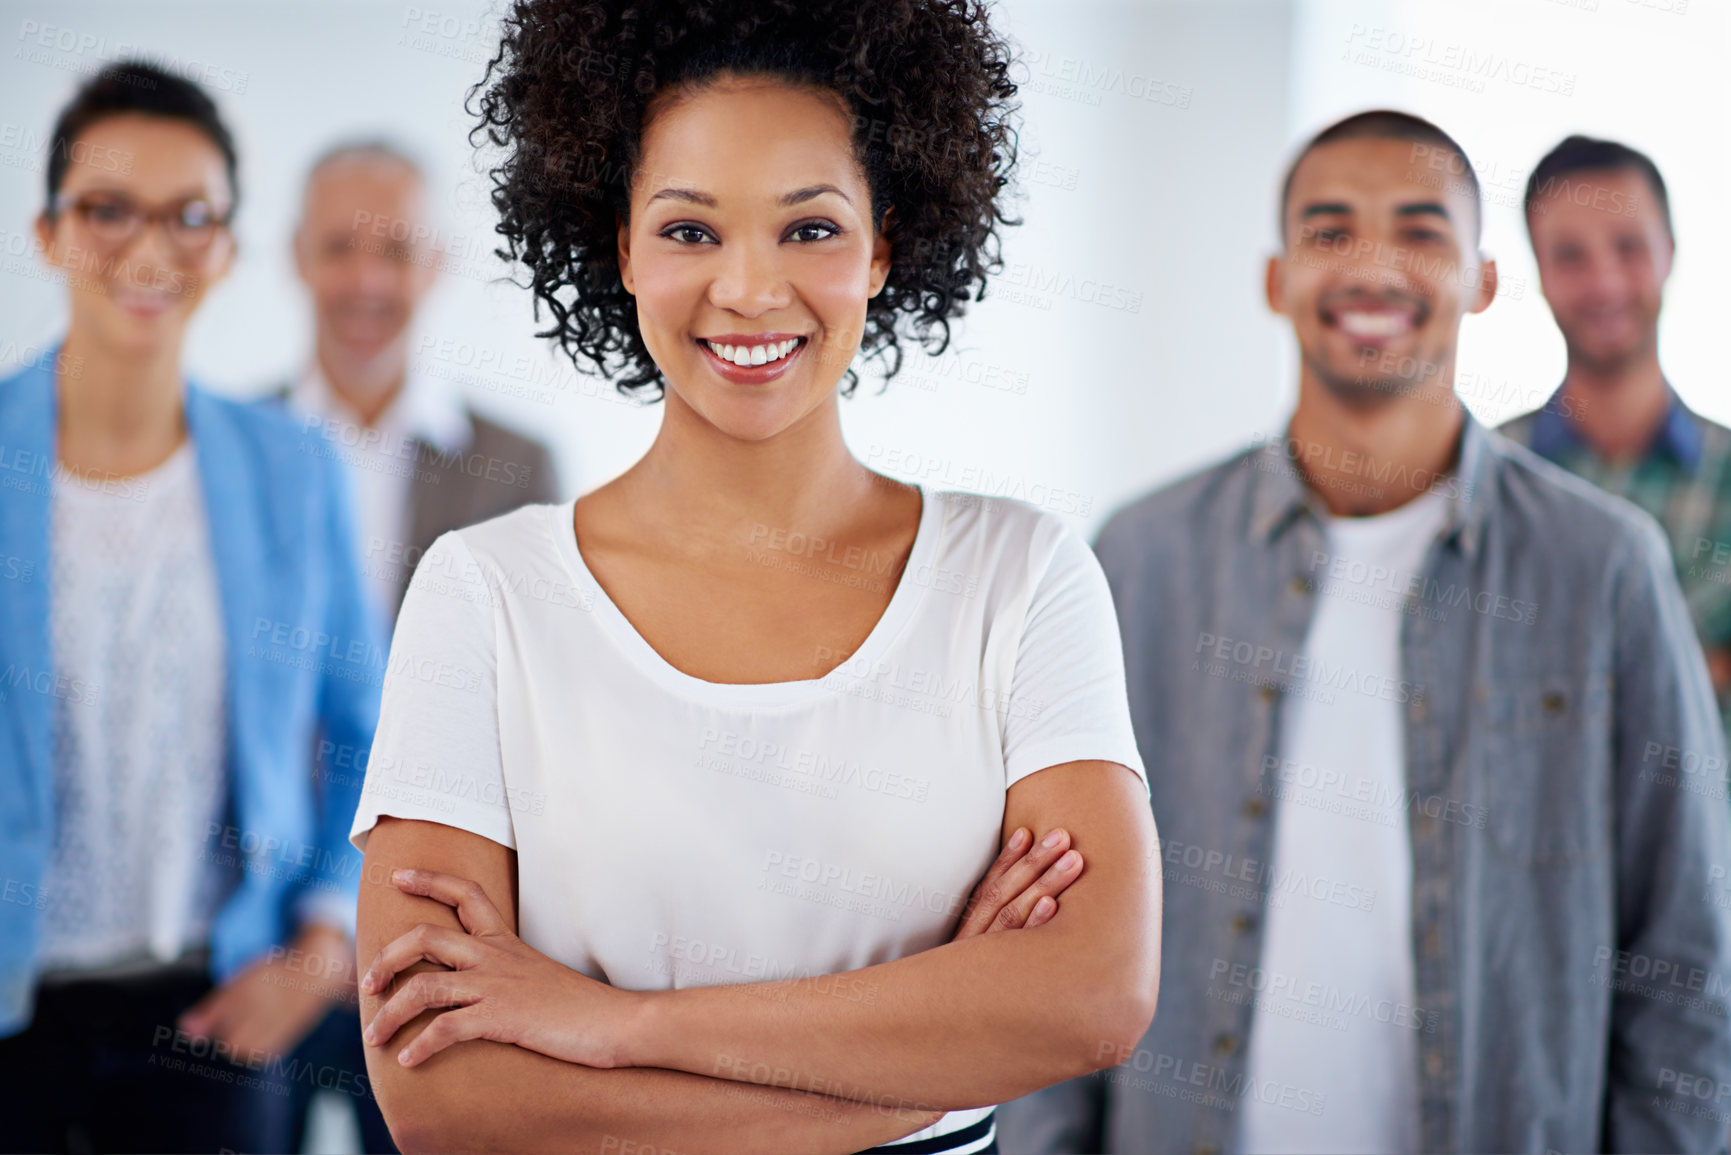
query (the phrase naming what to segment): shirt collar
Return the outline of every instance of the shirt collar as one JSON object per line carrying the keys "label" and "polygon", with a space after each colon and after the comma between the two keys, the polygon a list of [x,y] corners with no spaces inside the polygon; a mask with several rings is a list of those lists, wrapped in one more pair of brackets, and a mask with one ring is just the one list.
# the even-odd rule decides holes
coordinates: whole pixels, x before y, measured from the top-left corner
{"label": "shirt collar", "polygon": [[[1429,488],[1442,493],[1449,502],[1449,513],[1442,536],[1446,540],[1454,540],[1470,560],[1477,552],[1492,499],[1490,490],[1501,454],[1481,424],[1463,406],[1456,467],[1449,473],[1431,479]],[[1308,515],[1320,520],[1328,514],[1324,504],[1304,482],[1297,462],[1305,452],[1285,434],[1253,451],[1245,463],[1254,470],[1249,526],[1252,541],[1271,541],[1299,518]],[[1367,474],[1367,484],[1385,484]]]}
{"label": "shirt collar", "polygon": [[[422,442],[444,454],[465,449],[473,437],[473,424],[460,398],[437,382],[411,372],[397,395],[380,415],[373,427],[387,433]],[[351,405],[334,391],[315,360],[291,387],[289,401],[294,408],[360,425],[360,418]]]}
{"label": "shirt collar", "polygon": [[[1699,463],[1703,448],[1703,435],[1694,415],[1683,403],[1674,390],[1667,384],[1667,412],[1645,454],[1646,459],[1662,452],[1667,455],[1686,473],[1692,474]],[[1558,462],[1575,451],[1590,450],[1566,414],[1570,407],[1563,403],[1563,388],[1559,388],[1534,416],[1531,431],[1531,447],[1534,452],[1554,462]]]}

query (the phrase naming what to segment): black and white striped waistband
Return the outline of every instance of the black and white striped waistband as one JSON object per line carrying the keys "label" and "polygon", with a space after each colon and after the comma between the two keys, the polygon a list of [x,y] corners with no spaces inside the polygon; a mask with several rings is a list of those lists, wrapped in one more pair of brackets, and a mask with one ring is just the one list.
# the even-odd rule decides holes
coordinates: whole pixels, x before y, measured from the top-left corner
{"label": "black and white striped waistband", "polygon": [[893,1143],[876,1146],[859,1155],[957,1155],[980,1155],[997,1152],[995,1120],[995,1109],[971,1124],[936,1135],[909,1138]]}

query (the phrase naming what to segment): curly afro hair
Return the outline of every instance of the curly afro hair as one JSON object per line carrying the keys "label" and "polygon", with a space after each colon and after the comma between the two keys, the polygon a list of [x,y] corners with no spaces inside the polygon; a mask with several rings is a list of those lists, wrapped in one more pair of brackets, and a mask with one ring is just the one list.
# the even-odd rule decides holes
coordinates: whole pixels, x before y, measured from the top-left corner
{"label": "curly afro hair", "polygon": [[[554,337],[579,368],[589,365],[629,395],[659,399],[666,385],[639,332],[634,299],[624,290],[617,262],[617,226],[629,216],[630,182],[639,162],[646,111],[660,92],[696,89],[722,73],[771,76],[838,94],[851,114],[855,147],[870,190],[874,220],[892,243],[892,266],[883,290],[868,302],[861,352],[882,361],[887,379],[902,366],[897,323],[905,314],[911,334],[930,354],[942,352],[968,299],[983,299],[987,275],[1002,266],[999,226],[1019,224],[999,204],[1017,153],[1009,47],[988,25],[983,4],[970,0],[517,0],[503,19],[501,47],[469,94],[481,123],[471,130],[505,152],[490,174],[505,258],[528,266],[538,319],[544,301],[554,323],[536,336]],[[858,376],[849,368],[842,392],[852,393]]]}

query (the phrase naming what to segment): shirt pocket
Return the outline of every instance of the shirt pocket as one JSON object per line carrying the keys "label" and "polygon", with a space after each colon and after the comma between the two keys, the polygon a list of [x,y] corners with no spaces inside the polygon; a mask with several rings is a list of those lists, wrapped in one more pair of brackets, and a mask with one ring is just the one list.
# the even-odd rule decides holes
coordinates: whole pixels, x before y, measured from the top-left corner
{"label": "shirt pocket", "polygon": [[1608,675],[1576,672],[1524,673],[1509,678],[1501,688],[1480,687],[1476,693],[1482,725],[1478,729],[1479,770],[1485,781],[1491,846],[1498,857],[1511,863],[1536,866],[1573,866],[1606,858],[1611,848],[1611,682]]}

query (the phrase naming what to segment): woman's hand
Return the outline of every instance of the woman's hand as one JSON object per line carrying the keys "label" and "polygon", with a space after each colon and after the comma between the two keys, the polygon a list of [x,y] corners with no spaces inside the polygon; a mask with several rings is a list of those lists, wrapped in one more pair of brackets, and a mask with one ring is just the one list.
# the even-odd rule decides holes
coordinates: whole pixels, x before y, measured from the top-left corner
{"label": "woman's hand", "polygon": [[628,1065],[622,1045],[629,1036],[642,996],[595,981],[533,949],[516,936],[479,884],[449,874],[422,870],[396,870],[390,879],[403,892],[431,898],[455,908],[464,931],[422,923],[383,947],[359,982],[363,995],[386,993],[399,973],[422,959],[452,969],[417,973],[401,982],[363,1032],[368,1045],[383,1046],[403,1026],[427,1009],[446,1008],[397,1057],[402,1066],[413,1067],[455,1042],[481,1038],[511,1044],[565,1061],[602,1069]]}
{"label": "woman's hand", "polygon": [[225,1044],[236,1062],[286,1058],[336,1004],[352,1000],[353,948],[344,932],[317,922],[303,928],[286,951],[278,951],[249,965],[182,1013],[176,1025],[193,1038],[210,1038]]}
{"label": "woman's hand", "polygon": [[1069,850],[1070,834],[1061,828],[1052,829],[1040,843],[1029,850],[1030,834],[1024,826],[1015,829],[1000,855],[974,889],[952,941],[1001,930],[1033,928],[1051,920],[1058,910],[1057,897],[1082,874],[1083,861],[1079,851]]}

